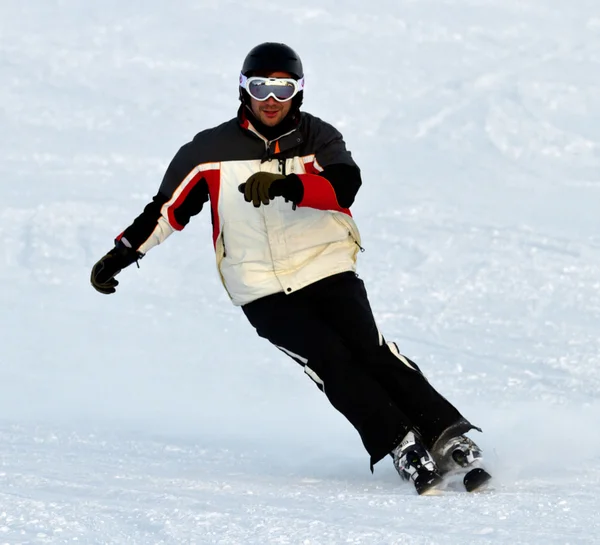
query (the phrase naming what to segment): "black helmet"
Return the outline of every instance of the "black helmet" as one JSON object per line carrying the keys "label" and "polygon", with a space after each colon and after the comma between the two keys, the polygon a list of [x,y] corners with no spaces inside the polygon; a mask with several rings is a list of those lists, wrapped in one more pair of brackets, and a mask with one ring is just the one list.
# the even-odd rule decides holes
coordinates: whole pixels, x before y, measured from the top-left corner
{"label": "black helmet", "polygon": [[[295,79],[299,80],[304,77],[302,62],[298,54],[291,48],[283,43],[265,42],[254,47],[247,55],[243,63],[241,72],[245,77],[257,72],[270,72],[281,71],[290,73]],[[303,91],[300,91],[292,100],[292,115],[296,116],[303,101]],[[243,105],[250,105],[250,98],[246,90],[240,86],[239,91],[239,98]]]}
{"label": "black helmet", "polygon": [[297,79],[301,79],[304,75],[303,70],[302,63],[298,54],[287,45],[280,43],[267,42],[254,47],[247,55],[244,61],[241,72],[244,76],[260,71],[281,71],[288,72]]}

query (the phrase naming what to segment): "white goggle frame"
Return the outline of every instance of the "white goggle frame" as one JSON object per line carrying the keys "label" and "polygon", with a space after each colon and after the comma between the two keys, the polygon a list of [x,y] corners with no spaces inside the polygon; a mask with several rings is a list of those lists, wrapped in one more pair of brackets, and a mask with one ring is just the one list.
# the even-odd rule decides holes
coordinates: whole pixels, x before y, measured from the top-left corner
{"label": "white goggle frame", "polygon": [[[272,97],[279,102],[286,102],[290,100],[304,89],[304,76],[299,81],[292,78],[262,77],[258,76],[248,77],[240,73],[239,85],[248,92],[249,95],[254,99],[258,101],[265,101]],[[288,97],[284,98],[280,98],[275,94],[275,90],[271,90],[264,98],[260,98],[254,95],[252,91],[252,84],[260,84],[275,89],[279,87],[285,89],[293,88],[292,94]]]}

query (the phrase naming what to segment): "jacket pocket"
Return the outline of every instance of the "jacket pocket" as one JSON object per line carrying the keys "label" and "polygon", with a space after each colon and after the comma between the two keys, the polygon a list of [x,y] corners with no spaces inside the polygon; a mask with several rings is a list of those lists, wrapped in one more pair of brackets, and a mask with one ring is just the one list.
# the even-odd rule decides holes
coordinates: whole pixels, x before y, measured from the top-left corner
{"label": "jacket pocket", "polygon": [[348,232],[348,235],[351,239],[356,245],[361,252],[365,251],[361,244],[361,237],[355,222],[344,214],[337,212],[333,212],[334,219]]}
{"label": "jacket pocket", "polygon": [[216,264],[220,279],[226,291],[230,298],[232,298],[230,293],[225,282],[224,276],[222,272],[222,262],[226,256],[226,252],[223,233],[222,230],[217,239],[215,246]]}

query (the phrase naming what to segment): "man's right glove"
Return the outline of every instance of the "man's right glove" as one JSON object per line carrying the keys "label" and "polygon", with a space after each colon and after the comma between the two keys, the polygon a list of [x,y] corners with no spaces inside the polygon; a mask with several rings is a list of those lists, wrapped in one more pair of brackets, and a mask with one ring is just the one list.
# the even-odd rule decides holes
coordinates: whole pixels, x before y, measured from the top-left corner
{"label": "man's right glove", "polygon": [[115,292],[118,282],[114,277],[123,269],[142,258],[142,254],[126,246],[121,241],[117,241],[115,246],[93,266],[91,273],[91,285],[99,292],[105,294],[111,294]]}

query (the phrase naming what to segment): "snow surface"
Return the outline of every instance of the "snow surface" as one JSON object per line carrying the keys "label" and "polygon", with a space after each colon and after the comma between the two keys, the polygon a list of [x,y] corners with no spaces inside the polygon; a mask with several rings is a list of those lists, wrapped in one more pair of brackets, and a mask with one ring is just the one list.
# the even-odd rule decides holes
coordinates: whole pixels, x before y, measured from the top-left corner
{"label": "snow surface", "polygon": [[[141,1],[1,0],[0,19],[0,543],[172,544],[563,544],[600,543],[600,4],[595,0],[307,0],[303,2],[222,0]],[[263,40],[286,41],[301,53],[307,70],[306,110],[339,126],[363,171],[364,183],[353,211],[365,239],[359,271],[367,286],[382,331],[423,367],[432,382],[485,432],[477,437],[497,478],[493,492],[417,497],[384,460],[372,476],[358,436],[294,364],[256,336],[238,308],[231,307],[215,271],[208,212],[123,274],[117,295],[99,296],[89,285],[89,270],[154,194],[171,156],[195,133],[232,117],[237,107],[237,75],[246,51]]]}

